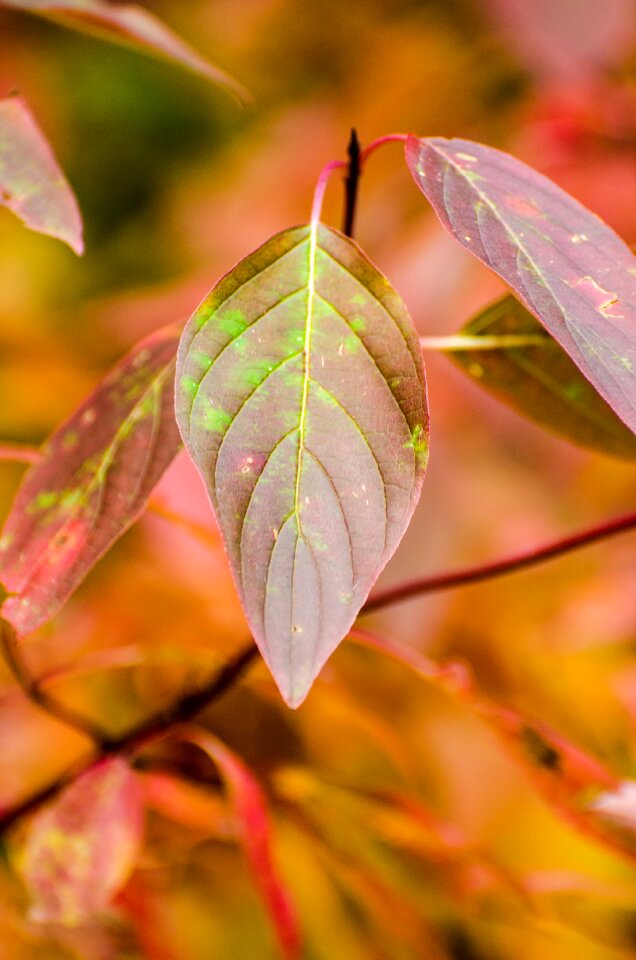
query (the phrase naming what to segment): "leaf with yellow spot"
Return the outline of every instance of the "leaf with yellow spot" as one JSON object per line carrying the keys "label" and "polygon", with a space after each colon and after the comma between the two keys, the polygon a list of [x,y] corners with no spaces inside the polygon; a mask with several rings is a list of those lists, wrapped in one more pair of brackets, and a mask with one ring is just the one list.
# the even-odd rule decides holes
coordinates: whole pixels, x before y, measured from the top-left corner
{"label": "leaf with yellow spot", "polygon": [[31,898],[31,918],[37,922],[77,926],[104,910],[112,898],[125,883],[135,864],[142,836],[142,792],[134,772],[125,761],[116,758],[100,762],[65,789],[53,803],[37,815],[31,825],[22,858],[21,871]]}
{"label": "leaf with yellow spot", "polygon": [[303,701],[321,667],[349,630],[378,575],[398,545],[418,500],[427,457],[428,425],[423,367],[416,333],[401,299],[353,241],[320,224],[289,229],[273,237],[225,276],[193,315],[184,332],[177,362],[177,418],[184,441],[205,482],[225,543],[235,580],[253,635],[287,703],[295,707]]}
{"label": "leaf with yellow spot", "polygon": [[169,327],[140,342],[109,374],[64,425],[58,428],[43,449],[41,459],[26,473],[0,537],[0,579],[9,593],[1,611],[20,635],[31,632],[55,614],[102,555],[140,515],[152,490],[181,447],[173,409],[175,360],[179,331]]}
{"label": "leaf with yellow spot", "polygon": [[636,258],[628,247],[605,223],[544,176],[505,153],[472,141],[408,137],[405,159],[417,184],[428,199],[442,222],[461,245],[502,276],[529,311],[541,322],[620,418],[636,433]]}

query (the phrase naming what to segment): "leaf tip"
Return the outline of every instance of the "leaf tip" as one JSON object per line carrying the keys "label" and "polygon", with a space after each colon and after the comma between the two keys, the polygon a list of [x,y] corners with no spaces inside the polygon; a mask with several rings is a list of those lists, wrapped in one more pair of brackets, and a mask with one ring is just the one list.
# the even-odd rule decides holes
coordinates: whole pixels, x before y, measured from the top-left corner
{"label": "leaf tip", "polygon": [[305,673],[301,676],[295,675],[293,672],[282,675],[274,673],[274,678],[283,699],[286,704],[289,708],[294,710],[302,705],[309,693],[319,671],[313,672],[309,674]]}

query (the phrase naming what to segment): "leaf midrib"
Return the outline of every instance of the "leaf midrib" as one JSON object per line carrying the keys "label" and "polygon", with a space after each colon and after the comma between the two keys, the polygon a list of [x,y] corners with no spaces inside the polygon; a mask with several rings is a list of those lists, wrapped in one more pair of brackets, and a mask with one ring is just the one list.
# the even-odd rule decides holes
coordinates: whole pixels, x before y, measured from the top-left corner
{"label": "leaf midrib", "polygon": [[318,227],[318,222],[314,221],[311,225],[309,237],[308,252],[307,307],[305,327],[305,337],[303,351],[303,384],[299,422],[298,451],[296,469],[296,477],[293,512],[295,516],[299,537],[305,539],[303,533],[300,512],[300,493],[303,452],[305,448],[305,431],[308,401],[309,385],[311,377],[310,368],[310,358],[312,327],[315,295],[316,269],[316,260],[318,241],[317,235]]}

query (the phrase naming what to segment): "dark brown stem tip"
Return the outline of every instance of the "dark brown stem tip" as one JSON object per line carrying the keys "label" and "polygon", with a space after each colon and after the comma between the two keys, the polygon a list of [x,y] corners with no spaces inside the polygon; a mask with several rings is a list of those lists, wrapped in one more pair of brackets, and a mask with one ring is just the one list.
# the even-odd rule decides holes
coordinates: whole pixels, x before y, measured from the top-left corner
{"label": "dark brown stem tip", "polygon": [[361,148],[356,129],[352,127],[347,151],[349,159],[345,181],[345,208],[343,222],[343,233],[349,237],[353,237],[355,215],[359,180],[361,172],[360,158],[361,154]]}
{"label": "dark brown stem tip", "polygon": [[351,175],[351,168],[353,167],[359,171],[359,164],[361,148],[357,133],[356,128],[352,126],[347,151],[350,166],[349,175]]}

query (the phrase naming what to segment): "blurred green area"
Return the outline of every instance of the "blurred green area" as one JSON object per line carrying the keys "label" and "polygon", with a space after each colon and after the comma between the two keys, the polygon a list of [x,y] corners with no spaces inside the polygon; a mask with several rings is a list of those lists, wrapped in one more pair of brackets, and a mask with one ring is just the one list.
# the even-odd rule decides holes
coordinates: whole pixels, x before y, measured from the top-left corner
{"label": "blurred green area", "polygon": [[[222,92],[172,66],[7,10],[0,11],[0,94],[18,88],[33,108],[76,192],[85,218],[87,253],[82,260],[0,210],[0,439],[41,442],[128,346],[153,328],[186,318],[217,278],[275,231],[308,219],[315,179],[324,162],[344,155],[351,125],[365,142],[394,130],[472,138],[509,150],[553,177],[633,242],[636,238],[636,45],[599,59],[580,57],[560,34],[561,75],[528,30],[503,24],[495,3],[477,0],[195,0],[147,4],[196,47],[247,85],[257,100],[253,110],[239,110]],[[299,712],[284,710],[261,666],[205,715],[205,722],[254,766],[271,795],[280,865],[298,904],[310,959],[420,960],[602,960],[634,954],[635,865],[558,817],[492,734],[468,709],[379,655],[344,644]],[[368,624],[441,660],[464,659],[484,695],[547,722],[627,778],[634,778],[636,700],[634,542],[626,538],[511,579],[404,604],[370,618]],[[246,634],[219,540],[205,547],[191,534],[151,514],[104,559],[60,616],[25,645],[34,672],[59,676],[55,688],[68,702],[121,728],[209,676]],[[427,357],[432,423],[431,467],[417,515],[383,583],[512,552],[632,507],[633,467],[559,442],[480,392],[440,357]],[[1,960],[237,960],[276,956],[267,924],[231,830],[186,826],[153,809],[145,852],[129,887],[109,914],[87,931],[42,930],[25,919],[26,897],[8,863],[0,865]],[[357,238],[405,298],[421,333],[450,334],[501,291],[501,284],[445,236],[418,194],[393,144],[373,157],[362,181]],[[5,671],[0,679],[0,805],[6,805],[62,770],[83,748],[77,738],[22,701]],[[381,790],[407,794],[464,833],[481,860],[446,851],[363,796]],[[162,483],[158,496],[173,509],[213,529],[207,501],[191,466],[181,458]],[[560,4],[581,33],[588,3],[526,4],[538,35],[550,34],[549,10]],[[0,513],[6,514],[21,473],[17,466],[0,465]],[[343,199],[335,177],[324,208],[327,222],[339,226]],[[195,780],[201,772],[182,754],[153,758]],[[611,0],[606,17],[623,15],[634,39],[633,4]],[[218,780],[207,773],[206,791],[218,795]]]}

